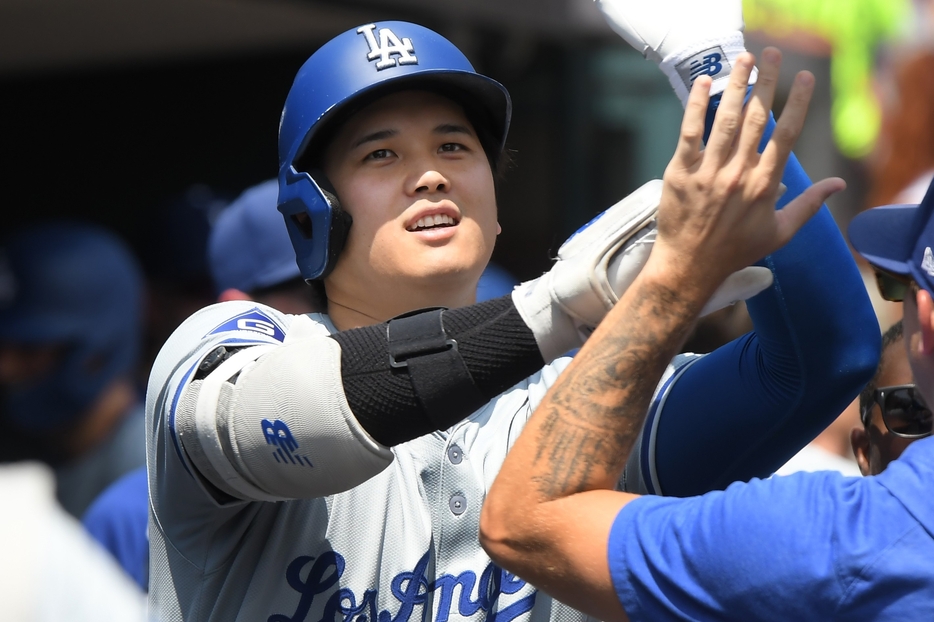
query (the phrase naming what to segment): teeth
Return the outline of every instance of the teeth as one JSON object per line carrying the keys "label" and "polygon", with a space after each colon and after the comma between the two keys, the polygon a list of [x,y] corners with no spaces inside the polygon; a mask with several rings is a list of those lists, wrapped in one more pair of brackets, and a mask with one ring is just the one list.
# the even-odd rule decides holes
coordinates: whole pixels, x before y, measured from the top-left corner
{"label": "teeth", "polygon": [[445,214],[435,214],[419,218],[414,225],[408,228],[409,231],[413,231],[430,228],[435,226],[448,225],[455,225],[456,221],[452,217]]}

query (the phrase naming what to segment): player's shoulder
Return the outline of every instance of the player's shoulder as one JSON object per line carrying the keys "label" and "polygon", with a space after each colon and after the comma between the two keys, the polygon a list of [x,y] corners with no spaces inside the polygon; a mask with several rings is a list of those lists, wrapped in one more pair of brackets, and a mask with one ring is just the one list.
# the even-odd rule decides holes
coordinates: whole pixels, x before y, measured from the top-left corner
{"label": "player's shoulder", "polygon": [[291,315],[254,301],[228,301],[207,306],[194,313],[175,330],[162,347],[153,366],[149,383],[163,383],[183,362],[203,356],[219,346],[232,347],[245,347],[255,345],[281,345],[301,336],[315,335],[326,336],[335,331],[327,315],[321,314]]}

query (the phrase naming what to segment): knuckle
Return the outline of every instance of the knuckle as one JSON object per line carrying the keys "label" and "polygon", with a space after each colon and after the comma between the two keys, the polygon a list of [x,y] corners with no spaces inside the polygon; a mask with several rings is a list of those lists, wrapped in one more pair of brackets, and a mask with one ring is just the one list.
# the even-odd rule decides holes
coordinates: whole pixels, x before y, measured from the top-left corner
{"label": "knuckle", "polygon": [[694,143],[702,139],[702,130],[696,127],[686,127],[682,129],[681,135],[684,140],[688,142]]}
{"label": "knuckle", "polygon": [[752,126],[757,128],[764,127],[768,120],[768,114],[761,108],[757,107],[749,110],[746,117],[746,122]]}
{"label": "knuckle", "polygon": [[743,184],[744,176],[743,170],[738,167],[729,167],[724,169],[719,177],[718,184],[726,193],[732,193],[739,189]]}
{"label": "knuckle", "polygon": [[739,115],[732,112],[728,112],[719,117],[719,128],[723,133],[734,134],[739,124]]}
{"label": "knuckle", "polygon": [[781,144],[788,144],[792,143],[796,140],[798,133],[797,128],[790,125],[790,123],[787,123],[777,126],[773,134],[776,140]]}

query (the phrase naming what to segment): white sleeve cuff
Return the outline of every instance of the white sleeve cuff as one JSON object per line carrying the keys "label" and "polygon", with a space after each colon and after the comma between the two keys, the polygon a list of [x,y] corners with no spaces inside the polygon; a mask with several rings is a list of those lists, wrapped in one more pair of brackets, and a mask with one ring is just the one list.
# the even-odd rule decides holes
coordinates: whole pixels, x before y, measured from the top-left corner
{"label": "white sleeve cuff", "polygon": [[[668,78],[675,92],[682,101],[682,105],[686,105],[691,88],[695,79],[702,75],[709,75],[714,80],[710,92],[711,96],[721,93],[726,88],[732,68],[737,57],[746,51],[742,31],[735,31],[730,33],[718,35],[695,43],[670,54],[661,61],[660,67]],[[754,84],[757,77],[757,69],[754,67],[748,84]]]}

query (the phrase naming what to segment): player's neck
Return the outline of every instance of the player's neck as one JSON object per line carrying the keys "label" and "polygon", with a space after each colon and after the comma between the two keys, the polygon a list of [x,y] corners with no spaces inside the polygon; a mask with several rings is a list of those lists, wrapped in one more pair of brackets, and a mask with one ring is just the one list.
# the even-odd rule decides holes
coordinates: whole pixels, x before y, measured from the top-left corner
{"label": "player's neck", "polygon": [[369,296],[365,299],[359,296],[353,296],[345,292],[328,292],[328,313],[335,327],[339,330],[344,330],[377,324],[413,310],[434,307],[458,308],[472,304],[476,301],[476,285],[468,290],[445,292],[430,289],[406,292],[404,296]]}

